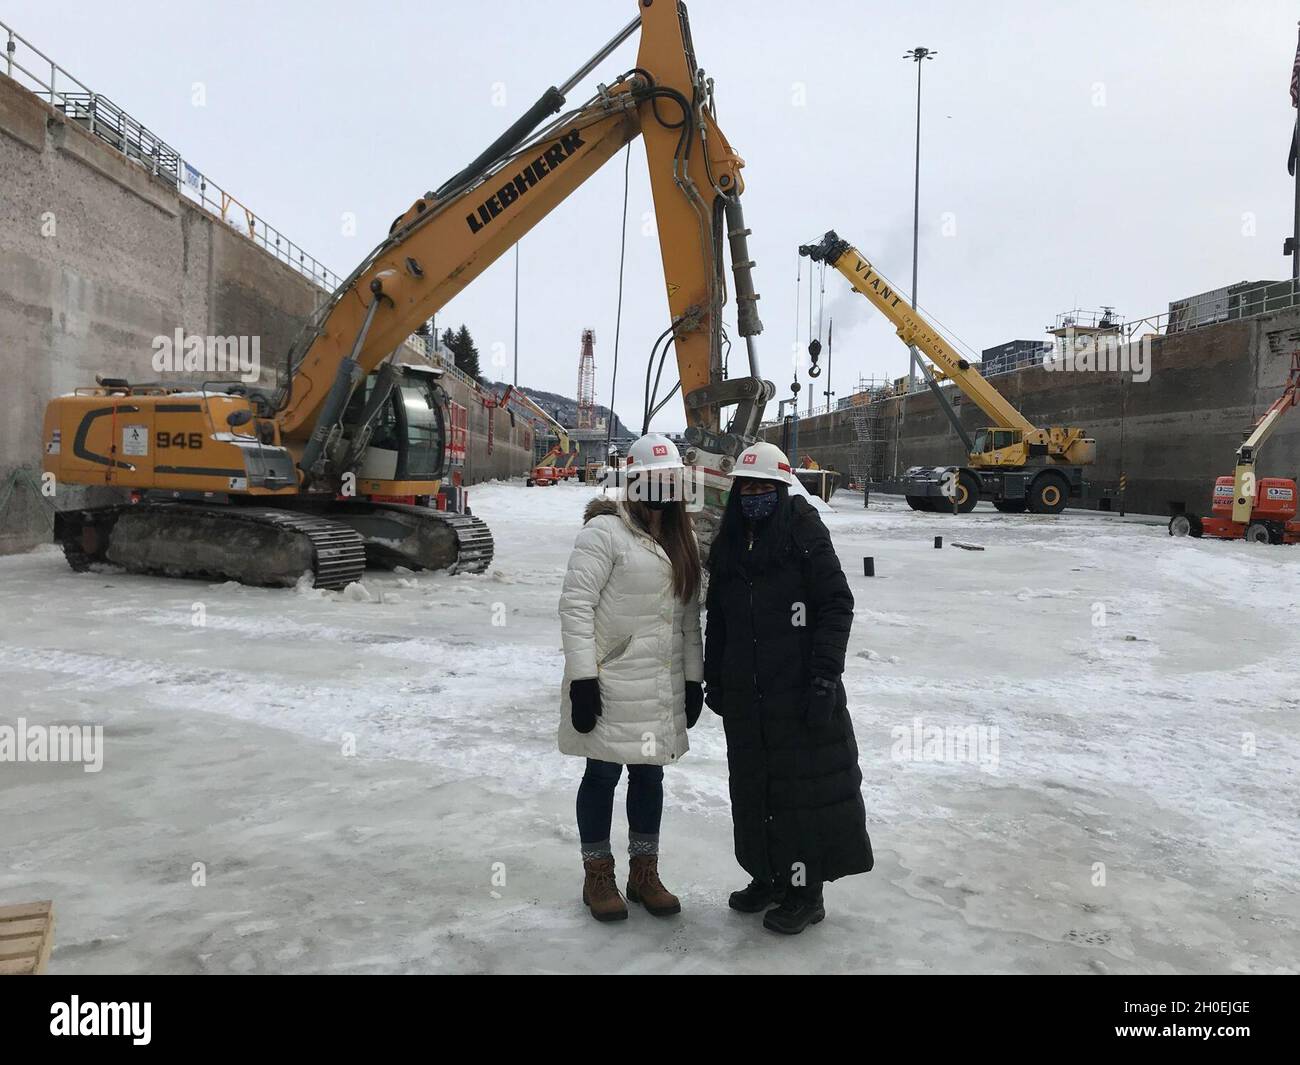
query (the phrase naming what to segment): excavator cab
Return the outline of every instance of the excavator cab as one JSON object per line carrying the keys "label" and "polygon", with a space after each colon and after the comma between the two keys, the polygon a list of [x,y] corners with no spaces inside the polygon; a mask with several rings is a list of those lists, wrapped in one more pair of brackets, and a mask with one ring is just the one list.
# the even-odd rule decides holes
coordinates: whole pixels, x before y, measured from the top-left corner
{"label": "excavator cab", "polygon": [[[359,491],[368,496],[401,497],[434,495],[446,471],[448,411],[445,393],[437,382],[436,373],[419,366],[402,366],[388,398],[374,416],[367,447],[356,471]],[[377,390],[385,387],[381,374],[371,373],[352,396],[344,423],[357,421]]]}

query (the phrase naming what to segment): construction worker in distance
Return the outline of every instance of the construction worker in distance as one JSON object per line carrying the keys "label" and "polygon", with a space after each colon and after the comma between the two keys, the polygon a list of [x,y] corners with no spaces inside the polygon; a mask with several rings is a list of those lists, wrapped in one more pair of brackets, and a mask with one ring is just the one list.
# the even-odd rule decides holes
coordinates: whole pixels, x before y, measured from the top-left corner
{"label": "construction worker in distance", "polygon": [[698,546],[684,502],[682,460],[675,445],[665,436],[647,433],[632,445],[627,456],[625,499],[592,499],[568,563],[559,609],[565,662],[559,731],[559,751],[587,759],[577,798],[577,817],[585,875],[582,898],[597,921],[623,920],[629,911],[618,889],[610,840],[614,794],[625,764],[628,768],[629,873],[626,896],[657,917],[680,913],[680,902],[661,882],[658,872],[659,834],[663,802],[663,766],[679,759],[688,750],[687,730],[697,722],[703,703],[699,594],[701,567]]}
{"label": "construction worker in distance", "polygon": [[794,480],[788,458],[774,445],[762,441],[742,451],[734,467],[728,502],[710,554],[705,637],[706,702],[724,721],[737,860],[753,879],[747,887],[730,895],[729,906],[746,914],[765,911],[764,926],[774,931],[794,935],[825,918],[822,883],[872,869],[856,742],[841,678],[855,603],[827,530],[815,508],[802,496],[789,494]]}

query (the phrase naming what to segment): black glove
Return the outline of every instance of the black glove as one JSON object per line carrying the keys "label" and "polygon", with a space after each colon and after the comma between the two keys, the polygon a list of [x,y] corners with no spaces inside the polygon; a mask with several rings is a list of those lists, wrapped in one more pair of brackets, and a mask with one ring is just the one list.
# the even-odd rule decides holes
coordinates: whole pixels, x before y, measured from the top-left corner
{"label": "black glove", "polygon": [[704,701],[703,683],[687,681],[685,685],[685,711],[688,729],[693,727],[699,719]]}
{"label": "black glove", "polygon": [[571,703],[571,720],[574,728],[580,733],[589,733],[595,728],[596,720],[601,714],[601,702],[598,679],[594,678],[572,680],[569,691]]}
{"label": "black glove", "polygon": [[822,728],[829,724],[838,701],[838,682],[821,678],[813,678],[807,700],[805,712],[805,724],[811,728]]}
{"label": "black glove", "polygon": [[710,685],[704,693],[704,703],[717,715],[722,717],[723,695],[723,690],[717,685]]}

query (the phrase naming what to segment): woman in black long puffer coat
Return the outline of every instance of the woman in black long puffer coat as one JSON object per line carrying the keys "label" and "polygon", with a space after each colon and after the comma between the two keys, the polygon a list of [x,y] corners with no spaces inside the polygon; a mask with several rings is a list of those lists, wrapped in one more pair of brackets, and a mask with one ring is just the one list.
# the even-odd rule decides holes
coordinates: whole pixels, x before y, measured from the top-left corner
{"label": "woman in black long puffer coat", "polygon": [[749,887],[730,896],[731,907],[749,913],[769,909],[763,923],[772,930],[794,935],[825,918],[822,883],[872,869],[873,858],[866,826],[857,748],[841,679],[855,604],[827,530],[814,507],[801,497],[789,495],[790,466],[775,445],[759,443],[739,456],[728,504],[710,555],[705,644],[706,703],[724,719],[737,861],[753,877]]}

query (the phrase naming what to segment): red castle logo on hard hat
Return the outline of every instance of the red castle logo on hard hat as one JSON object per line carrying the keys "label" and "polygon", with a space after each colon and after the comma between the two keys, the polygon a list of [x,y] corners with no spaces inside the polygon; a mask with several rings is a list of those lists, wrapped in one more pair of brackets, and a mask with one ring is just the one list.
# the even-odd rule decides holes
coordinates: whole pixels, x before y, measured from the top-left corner
{"label": "red castle logo on hard hat", "polygon": [[652,452],[655,457],[665,456],[669,453],[666,445],[653,445]]}
{"label": "red castle logo on hard hat", "polygon": [[756,464],[757,454],[752,453],[742,457],[742,464]]}

